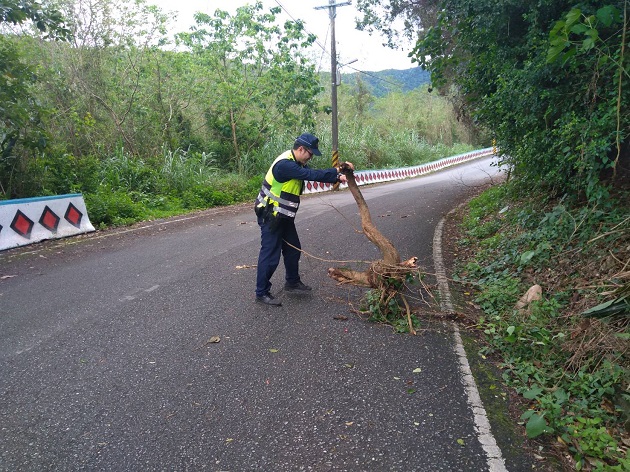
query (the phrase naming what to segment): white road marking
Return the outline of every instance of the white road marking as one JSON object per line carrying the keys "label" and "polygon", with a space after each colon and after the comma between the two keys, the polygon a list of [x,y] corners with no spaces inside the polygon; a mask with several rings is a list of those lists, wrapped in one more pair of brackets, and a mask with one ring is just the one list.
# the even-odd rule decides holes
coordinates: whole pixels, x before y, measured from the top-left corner
{"label": "white road marking", "polygon": [[[504,459],[492,433],[486,412],[480,397],[476,383],[472,374],[457,324],[452,322],[455,341],[455,351],[459,359],[459,366],[463,384],[467,395],[467,401],[472,411],[479,441],[486,454],[489,472],[507,472]],[[433,243],[433,256],[441,303],[441,309],[443,313],[448,314],[454,313],[451,295],[442,256],[442,235],[445,218],[442,218],[435,229]],[[449,214],[456,211],[452,209]]]}

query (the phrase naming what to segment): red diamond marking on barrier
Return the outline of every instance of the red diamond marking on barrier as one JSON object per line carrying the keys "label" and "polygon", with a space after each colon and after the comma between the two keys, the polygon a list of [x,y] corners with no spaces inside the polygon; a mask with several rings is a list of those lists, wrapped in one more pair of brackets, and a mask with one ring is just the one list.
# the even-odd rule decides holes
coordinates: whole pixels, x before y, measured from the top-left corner
{"label": "red diamond marking on barrier", "polygon": [[45,206],[44,210],[39,220],[40,224],[53,233],[57,231],[58,226],[60,219],[48,206]]}
{"label": "red diamond marking on barrier", "polygon": [[21,236],[25,238],[30,239],[31,232],[34,224],[34,222],[27,217],[24,213],[18,210],[10,226],[13,230]]}
{"label": "red diamond marking on barrier", "polygon": [[69,203],[68,207],[64,216],[65,219],[75,227],[80,228],[81,221],[83,214],[71,203]]}
{"label": "red diamond marking on barrier", "polygon": [[309,181],[306,186],[309,189],[307,190],[312,190],[312,185],[310,181]]}

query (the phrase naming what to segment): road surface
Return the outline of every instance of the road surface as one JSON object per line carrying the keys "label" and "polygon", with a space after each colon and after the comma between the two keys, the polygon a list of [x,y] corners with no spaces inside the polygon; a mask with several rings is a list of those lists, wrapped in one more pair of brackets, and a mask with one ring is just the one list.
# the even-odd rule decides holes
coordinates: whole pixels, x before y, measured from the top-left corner
{"label": "road surface", "polygon": [[[6,251],[0,257],[0,471],[79,470],[330,471],[488,471],[488,457],[482,448],[462,380],[451,325],[425,322],[419,336],[395,334],[391,328],[367,322],[350,310],[358,307],[363,289],[338,286],[325,275],[328,267],[347,264],[333,261],[374,260],[380,253],[361,233],[357,207],[348,191],[306,196],[296,219],[304,251],[301,266],[302,279],[315,288],[312,297],[282,293],[284,267],[276,271],[272,292],[283,299],[282,308],[263,306],[254,302],[255,272],[260,236],[251,205],[242,205]],[[393,242],[404,259],[415,255],[427,273],[434,273],[432,253],[434,229],[443,216],[498,171],[483,159],[420,178],[362,188],[376,226]],[[531,470],[521,458],[505,458],[508,470]]]}

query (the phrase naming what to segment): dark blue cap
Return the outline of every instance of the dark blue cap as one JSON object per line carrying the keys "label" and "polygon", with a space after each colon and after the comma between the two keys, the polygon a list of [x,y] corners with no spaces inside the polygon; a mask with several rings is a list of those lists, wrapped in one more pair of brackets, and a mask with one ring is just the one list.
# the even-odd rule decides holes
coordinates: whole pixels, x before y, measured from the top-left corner
{"label": "dark blue cap", "polygon": [[313,154],[317,156],[321,156],[321,153],[318,148],[319,140],[317,137],[309,133],[302,133],[296,140],[296,144],[300,144],[299,145],[309,149]]}

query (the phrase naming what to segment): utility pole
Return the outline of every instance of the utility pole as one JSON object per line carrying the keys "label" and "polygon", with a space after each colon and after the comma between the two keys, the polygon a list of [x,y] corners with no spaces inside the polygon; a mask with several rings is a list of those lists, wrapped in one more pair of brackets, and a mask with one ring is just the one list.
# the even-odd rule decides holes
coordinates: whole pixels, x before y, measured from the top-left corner
{"label": "utility pole", "polygon": [[[336,8],[338,7],[351,5],[351,1],[335,3],[335,0],[329,0],[329,5],[325,6],[315,7],[315,9],[323,9],[327,8],[329,12],[331,35],[331,96],[332,118],[332,163],[333,167],[338,167],[338,127],[337,94],[337,56],[336,49],[335,26]],[[338,189],[338,184],[334,187]]]}

